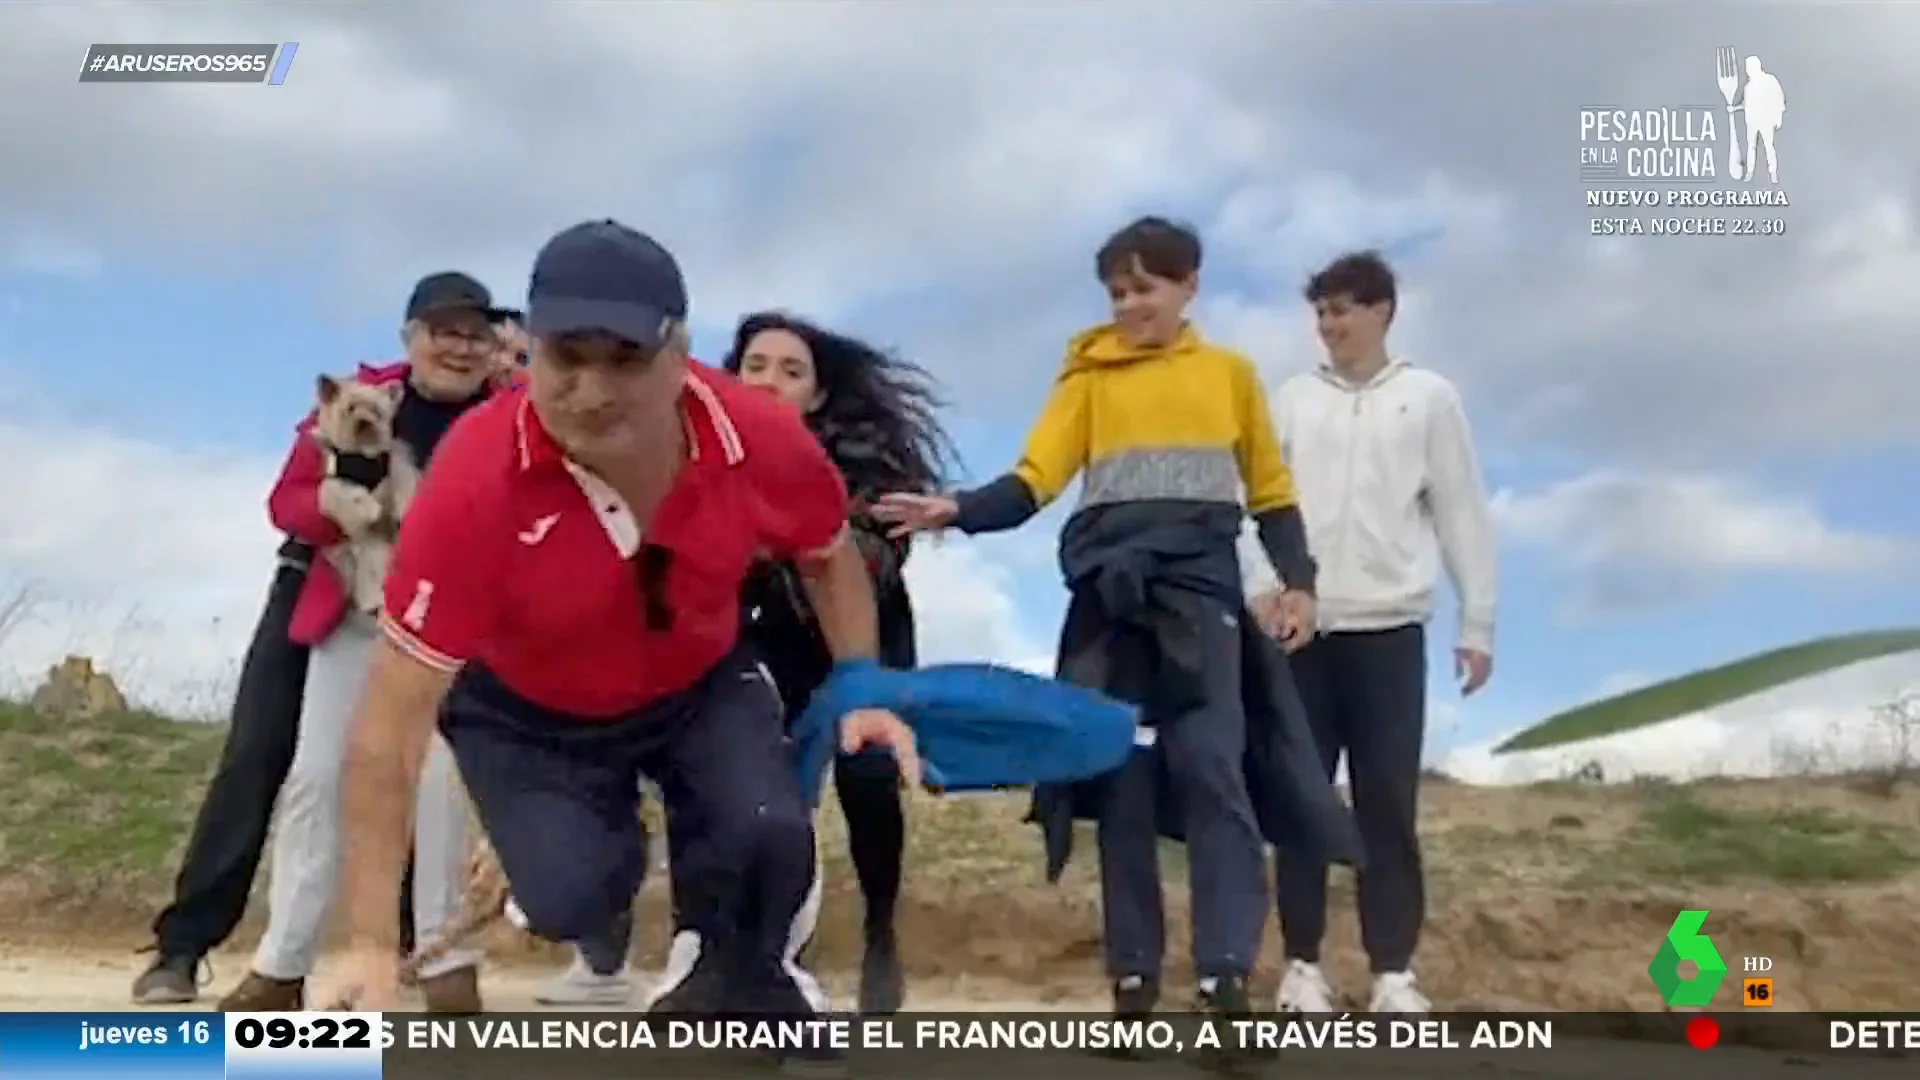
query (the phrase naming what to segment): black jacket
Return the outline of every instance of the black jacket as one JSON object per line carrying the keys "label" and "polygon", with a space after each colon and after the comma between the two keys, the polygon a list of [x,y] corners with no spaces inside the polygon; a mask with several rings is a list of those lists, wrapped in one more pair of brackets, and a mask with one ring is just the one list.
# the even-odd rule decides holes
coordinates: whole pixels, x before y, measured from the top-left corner
{"label": "black jacket", "polygon": [[[814,421],[814,431],[846,482],[851,502],[848,514],[854,540],[866,561],[879,609],[880,663],[902,669],[918,666],[913,608],[902,576],[910,551],[910,540],[887,538],[887,528],[866,511],[878,495],[910,486],[900,465],[884,452],[880,438],[860,424]],[[832,659],[796,573],[787,564],[766,564],[750,575],[742,590],[743,638],[771,672],[791,717],[796,716],[831,669]]]}
{"label": "black jacket", "polygon": [[[742,637],[773,677],[791,718],[804,708],[813,691],[823,682],[832,666],[832,658],[795,573],[785,564],[760,567],[748,580],[742,594]],[[896,668],[913,668],[917,661],[912,606],[904,587],[893,587],[878,594],[881,664]]]}
{"label": "black jacket", "polygon": [[[1127,533],[1111,532],[1062,551],[1072,597],[1059,649],[1059,678],[1141,704],[1148,720],[1179,712],[1199,689],[1200,639],[1192,630],[1206,616],[1220,553],[1208,530],[1164,519],[1159,524],[1127,523]],[[1247,744],[1244,761],[1248,789],[1263,836],[1272,844],[1303,847],[1329,862],[1359,866],[1363,852],[1353,818],[1320,768],[1318,753],[1284,651],[1258,628],[1257,620],[1243,608],[1239,622]],[[1073,820],[1097,818],[1107,782],[1103,779],[1035,788],[1029,820],[1042,828],[1049,881],[1057,880],[1071,854]],[[1163,781],[1157,788],[1157,817],[1162,837],[1184,841],[1174,786]]]}

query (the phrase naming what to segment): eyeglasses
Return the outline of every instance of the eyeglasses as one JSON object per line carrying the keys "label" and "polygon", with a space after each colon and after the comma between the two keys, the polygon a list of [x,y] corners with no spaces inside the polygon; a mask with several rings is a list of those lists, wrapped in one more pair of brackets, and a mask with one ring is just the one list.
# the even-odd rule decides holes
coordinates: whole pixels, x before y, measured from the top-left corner
{"label": "eyeglasses", "polygon": [[422,323],[421,328],[435,346],[440,348],[473,352],[490,350],[498,347],[498,337],[491,327],[484,324],[472,326],[457,322],[449,323]]}
{"label": "eyeglasses", "polygon": [[636,582],[639,589],[645,623],[648,630],[656,632],[669,632],[674,625],[675,613],[667,597],[667,577],[673,554],[670,548],[643,542],[632,560],[636,573]]}

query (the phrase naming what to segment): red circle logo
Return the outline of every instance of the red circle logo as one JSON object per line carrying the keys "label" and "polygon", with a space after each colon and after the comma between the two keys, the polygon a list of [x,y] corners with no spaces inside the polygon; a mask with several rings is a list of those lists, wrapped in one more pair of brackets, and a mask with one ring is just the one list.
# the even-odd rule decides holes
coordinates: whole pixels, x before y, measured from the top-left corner
{"label": "red circle logo", "polygon": [[1685,1035],[1688,1043],[1696,1049],[1703,1050],[1713,1047],[1717,1043],[1720,1033],[1718,1023],[1710,1017],[1702,1015],[1696,1017],[1689,1021],[1685,1029]]}

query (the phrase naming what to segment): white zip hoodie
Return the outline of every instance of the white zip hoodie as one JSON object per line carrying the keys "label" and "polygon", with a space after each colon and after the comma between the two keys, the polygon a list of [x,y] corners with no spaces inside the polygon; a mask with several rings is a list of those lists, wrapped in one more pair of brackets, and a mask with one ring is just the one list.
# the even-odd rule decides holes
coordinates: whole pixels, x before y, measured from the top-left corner
{"label": "white zip hoodie", "polygon": [[[1323,631],[1382,630],[1429,620],[1440,565],[1443,561],[1460,601],[1461,622],[1456,646],[1491,654],[1496,594],[1497,539],[1458,391],[1443,377],[1395,360],[1364,385],[1352,385],[1327,368],[1290,378],[1273,398],[1272,409],[1284,456],[1299,492],[1311,551],[1318,564],[1318,628]],[[1241,555],[1251,595],[1274,587],[1275,574],[1249,531],[1242,536]]]}

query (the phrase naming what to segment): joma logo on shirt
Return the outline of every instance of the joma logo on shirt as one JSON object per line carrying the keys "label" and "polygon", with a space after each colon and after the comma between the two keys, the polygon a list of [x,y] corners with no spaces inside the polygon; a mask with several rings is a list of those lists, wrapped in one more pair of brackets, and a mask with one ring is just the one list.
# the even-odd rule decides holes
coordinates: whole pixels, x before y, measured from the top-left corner
{"label": "joma logo on shirt", "polygon": [[518,538],[524,545],[531,546],[537,545],[543,541],[557,522],[560,515],[556,513],[536,519],[529,528],[519,533]]}
{"label": "joma logo on shirt", "polygon": [[408,628],[416,632],[422,631],[429,612],[434,586],[431,581],[421,580],[416,585],[414,594],[403,614],[401,621]]}

